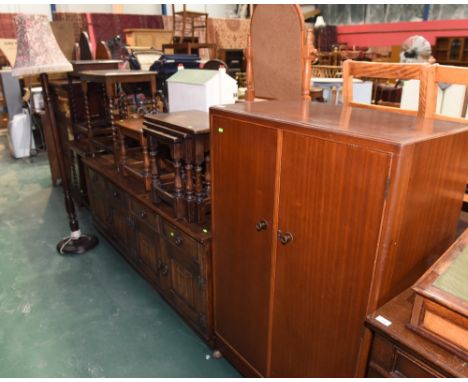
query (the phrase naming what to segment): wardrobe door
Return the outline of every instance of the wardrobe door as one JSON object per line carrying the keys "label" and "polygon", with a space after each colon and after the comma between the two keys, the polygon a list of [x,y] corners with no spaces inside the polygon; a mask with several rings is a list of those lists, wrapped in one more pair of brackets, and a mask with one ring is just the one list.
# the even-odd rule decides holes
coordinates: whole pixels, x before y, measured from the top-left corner
{"label": "wardrobe door", "polygon": [[365,148],[286,132],[283,139],[278,228],[280,232],[277,250],[273,313],[271,377],[353,377],[363,328],[371,279],[385,201],[385,191],[390,165],[390,155]]}
{"label": "wardrobe door", "polygon": [[277,136],[276,130],[259,125],[216,116],[212,116],[211,145],[213,179],[212,202],[214,302],[215,329],[218,345],[222,352],[229,352],[230,360],[247,375],[265,375],[266,369],[269,322],[271,259],[271,250],[273,239],[273,211],[274,207]]}

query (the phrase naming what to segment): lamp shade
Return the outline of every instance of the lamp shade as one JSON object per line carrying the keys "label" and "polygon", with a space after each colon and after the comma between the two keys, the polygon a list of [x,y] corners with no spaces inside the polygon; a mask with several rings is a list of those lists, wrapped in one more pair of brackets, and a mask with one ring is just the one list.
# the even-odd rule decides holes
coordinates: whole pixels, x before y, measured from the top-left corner
{"label": "lamp shade", "polygon": [[17,53],[15,65],[12,71],[12,75],[18,77],[18,76],[31,75],[43,73],[66,72],[73,70],[72,66],[64,56],[53,34],[48,18],[44,15],[30,15],[20,14],[15,16],[15,20],[17,35]]}
{"label": "lamp shade", "polygon": [[327,25],[323,17],[324,16],[317,16],[314,26],[317,29],[323,28]]}

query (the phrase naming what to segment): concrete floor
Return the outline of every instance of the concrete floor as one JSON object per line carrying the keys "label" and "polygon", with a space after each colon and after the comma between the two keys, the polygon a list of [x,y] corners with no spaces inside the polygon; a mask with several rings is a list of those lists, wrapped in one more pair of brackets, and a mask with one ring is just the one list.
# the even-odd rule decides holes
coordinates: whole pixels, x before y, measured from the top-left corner
{"label": "concrete floor", "polygon": [[[68,234],[68,226],[60,188],[52,188],[46,153],[42,153],[32,159],[12,160],[5,146],[6,134],[0,130],[0,377],[238,377],[239,375],[227,361],[210,359],[211,351],[184,322],[159,296],[116,252],[101,236],[99,246],[87,254],[75,257],[60,257],[54,247],[59,239]],[[79,215],[82,231],[96,233],[86,210],[82,210]]]}

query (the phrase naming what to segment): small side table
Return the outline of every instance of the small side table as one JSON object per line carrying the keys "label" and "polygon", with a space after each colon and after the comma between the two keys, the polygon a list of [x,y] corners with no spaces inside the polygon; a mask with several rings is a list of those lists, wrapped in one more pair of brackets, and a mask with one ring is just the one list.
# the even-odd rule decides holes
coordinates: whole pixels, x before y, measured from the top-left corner
{"label": "small side table", "polygon": [[[84,128],[88,135],[88,141],[93,152],[94,146],[98,146],[113,152],[116,159],[116,163],[119,163],[118,155],[119,149],[118,137],[116,132],[115,121],[121,118],[127,118],[127,114],[125,109],[125,105],[119,105],[117,86],[126,83],[135,83],[150,82],[152,102],[152,109],[156,109],[156,73],[151,71],[135,70],[87,70],[80,73],[81,84],[84,97],[84,102],[86,118],[86,126]],[[100,136],[97,135],[90,116],[88,98],[88,82],[102,83],[104,94],[103,106],[106,117],[105,125],[100,128]],[[111,133],[112,144],[108,145],[109,138]]]}
{"label": "small side table", "polygon": [[[117,130],[117,134],[119,142],[120,154],[120,160],[116,165],[119,171],[124,175],[130,175],[144,181],[145,190],[149,192],[151,188],[150,169],[150,163],[148,153],[147,140],[143,133],[143,118],[131,119],[119,120],[114,123]],[[128,137],[139,142],[142,151],[143,161],[130,161],[127,155],[127,151],[125,143],[125,137]],[[141,169],[141,163],[143,166]]]}
{"label": "small side table", "polygon": [[[177,218],[186,218],[188,222],[204,223],[210,210],[211,200],[211,184],[209,146],[209,114],[201,111],[184,111],[172,113],[152,115],[146,115],[144,122],[144,133],[148,138],[151,171],[152,177],[152,194],[153,202],[157,203],[165,201],[172,205]],[[163,178],[162,169],[158,156],[165,148],[169,148],[170,155],[174,170],[173,178],[167,177]]]}

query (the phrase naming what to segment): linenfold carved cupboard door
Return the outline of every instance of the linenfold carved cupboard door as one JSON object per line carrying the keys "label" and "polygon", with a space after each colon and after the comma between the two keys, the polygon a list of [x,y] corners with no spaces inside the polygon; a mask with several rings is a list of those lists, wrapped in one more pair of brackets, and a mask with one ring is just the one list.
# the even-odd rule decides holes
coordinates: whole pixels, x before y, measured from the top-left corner
{"label": "linenfold carved cupboard door", "polygon": [[283,236],[290,232],[293,241],[277,245],[275,284],[273,295],[273,316],[270,377],[348,377],[354,374],[367,303],[384,206],[385,186],[390,166],[390,155],[358,146],[326,140],[284,131],[282,148],[278,227]]}
{"label": "linenfold carved cupboard door", "polygon": [[277,130],[248,123],[240,123],[236,120],[218,117],[212,119],[212,144],[213,168],[216,178],[212,194],[216,198],[212,212],[216,241],[215,256],[213,260],[215,326],[217,338],[224,343],[223,352],[231,349],[242,356],[252,367],[248,372],[254,375],[266,375],[268,362],[270,283],[272,261],[271,256],[273,236],[274,196],[276,170]]}

